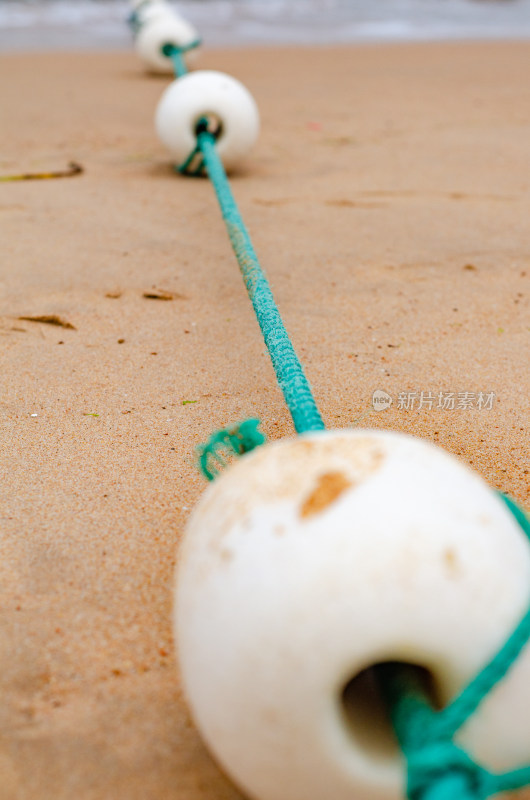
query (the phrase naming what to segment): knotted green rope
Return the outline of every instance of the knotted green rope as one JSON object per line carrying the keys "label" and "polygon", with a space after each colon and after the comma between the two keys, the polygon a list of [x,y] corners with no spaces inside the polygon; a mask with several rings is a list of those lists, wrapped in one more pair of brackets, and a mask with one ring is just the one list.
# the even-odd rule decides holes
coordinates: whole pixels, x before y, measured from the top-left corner
{"label": "knotted green rope", "polygon": [[265,443],[265,436],[258,430],[259,420],[255,419],[248,419],[242,422],[228,427],[213,434],[205,445],[199,446],[198,451],[200,468],[206,478],[211,481],[217,476],[219,470],[209,465],[213,459],[221,466],[225,466],[225,462],[219,452],[224,449],[237,455],[242,455]]}
{"label": "knotted green rope", "polygon": [[[530,638],[530,608],[502,648],[467,687],[443,711],[433,709],[429,694],[419,679],[417,669],[410,665],[384,664],[374,667],[375,677],[389,710],[392,723],[407,764],[407,795],[410,800],[484,800],[501,791],[514,790],[530,784],[530,766],[498,775],[490,772],[477,763],[454,742],[455,735],[499,681],[503,679]],[[208,129],[207,121],[201,121],[197,129],[197,147],[179,170],[188,171],[199,155],[199,164],[191,174],[199,174],[205,168],[215,190],[231,242],[238,261],[278,379],[298,433],[325,429],[302,367],[291,343],[231,191],[229,183],[215,145],[215,136]],[[525,514],[512,499],[501,496],[525,534],[530,540],[530,523]],[[223,430],[212,438],[201,454],[207,459],[220,443],[232,445],[230,434]]]}
{"label": "knotted green rope", "polygon": [[[406,666],[397,664],[382,664],[374,668],[377,683],[390,711],[392,723],[407,763],[407,795],[410,800],[484,800],[500,792],[519,789],[530,784],[530,766],[500,774],[491,773],[471,759],[468,754],[454,743],[454,736],[493,688],[506,674],[528,641],[530,634],[530,609],[500,651],[469,685],[442,711],[434,711],[429,701],[428,694],[415,671]],[[517,506],[517,516],[522,515],[524,532],[530,540],[530,522]],[[502,496],[511,511],[514,502]]]}

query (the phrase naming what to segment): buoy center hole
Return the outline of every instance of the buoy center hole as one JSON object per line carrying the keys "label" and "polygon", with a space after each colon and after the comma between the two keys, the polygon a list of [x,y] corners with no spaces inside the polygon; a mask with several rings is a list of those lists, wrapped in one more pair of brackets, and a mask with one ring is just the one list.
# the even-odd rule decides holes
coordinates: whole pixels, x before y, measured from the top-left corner
{"label": "buoy center hole", "polygon": [[[400,748],[392,726],[388,709],[379,689],[375,671],[380,667],[386,667],[388,664],[377,664],[363,670],[345,684],[340,695],[340,703],[344,723],[357,748],[365,753],[367,758],[377,762],[395,762],[399,755]],[[425,667],[409,664],[399,665],[414,671],[415,679],[421,683],[428,697],[432,699],[433,706],[437,707],[435,684],[432,674]]]}
{"label": "buoy center hole", "polygon": [[201,116],[201,118],[196,122],[195,129],[195,133],[197,136],[201,133],[209,133],[217,140],[220,138],[223,132],[223,124],[221,119],[214,113],[208,113]]}

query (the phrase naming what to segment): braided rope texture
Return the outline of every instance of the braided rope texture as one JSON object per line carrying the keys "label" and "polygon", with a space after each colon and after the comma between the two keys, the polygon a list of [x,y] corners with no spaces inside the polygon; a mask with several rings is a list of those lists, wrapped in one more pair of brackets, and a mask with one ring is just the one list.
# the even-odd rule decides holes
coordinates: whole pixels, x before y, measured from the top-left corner
{"label": "braided rope texture", "polygon": [[214,136],[205,130],[198,134],[198,145],[202,153],[207,171],[214,187],[231,242],[251,301],[281,389],[293,420],[296,433],[324,430],[324,425],[303,369],[285,328],[267,279],[260,265],[249,235],[234,198],[221,161],[216,152]]}

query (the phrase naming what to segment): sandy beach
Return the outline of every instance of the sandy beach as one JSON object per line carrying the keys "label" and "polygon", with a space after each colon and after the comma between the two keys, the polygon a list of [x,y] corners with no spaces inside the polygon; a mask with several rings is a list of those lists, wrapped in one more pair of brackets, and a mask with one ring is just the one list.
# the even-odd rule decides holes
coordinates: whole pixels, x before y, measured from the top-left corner
{"label": "sandy beach", "polygon": [[[195,465],[195,448],[220,426],[257,415],[270,439],[293,433],[208,180],[177,177],[152,127],[155,107],[168,79],[146,76],[132,53],[34,54],[7,54],[0,58],[2,148],[0,176],[62,169],[75,160],[85,171],[72,178],[1,183],[0,382],[0,799],[7,800],[235,800],[241,796],[209,758],[187,713],[174,656],[171,628],[173,574],[186,518],[206,484]],[[530,42],[322,48],[273,48],[204,51],[199,66],[233,73],[251,89],[262,113],[262,134],[256,149],[233,180],[233,188],[328,427],[384,427],[419,435],[460,457],[491,484],[529,507],[529,280]],[[376,414],[371,399],[377,389],[392,396],[393,406]],[[57,317],[66,327],[27,318]]]}

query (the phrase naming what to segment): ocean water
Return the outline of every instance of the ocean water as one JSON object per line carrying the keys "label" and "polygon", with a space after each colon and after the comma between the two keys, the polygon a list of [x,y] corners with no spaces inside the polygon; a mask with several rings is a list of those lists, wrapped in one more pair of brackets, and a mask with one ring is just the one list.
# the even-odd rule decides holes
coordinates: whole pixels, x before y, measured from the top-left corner
{"label": "ocean water", "polygon": [[[196,25],[206,43],[227,46],[258,44],[323,44],[352,42],[530,38],[530,0],[184,0],[175,3],[176,9]],[[0,50],[33,49],[123,48],[130,47],[130,34],[125,22],[130,8],[127,0],[0,0]]]}

